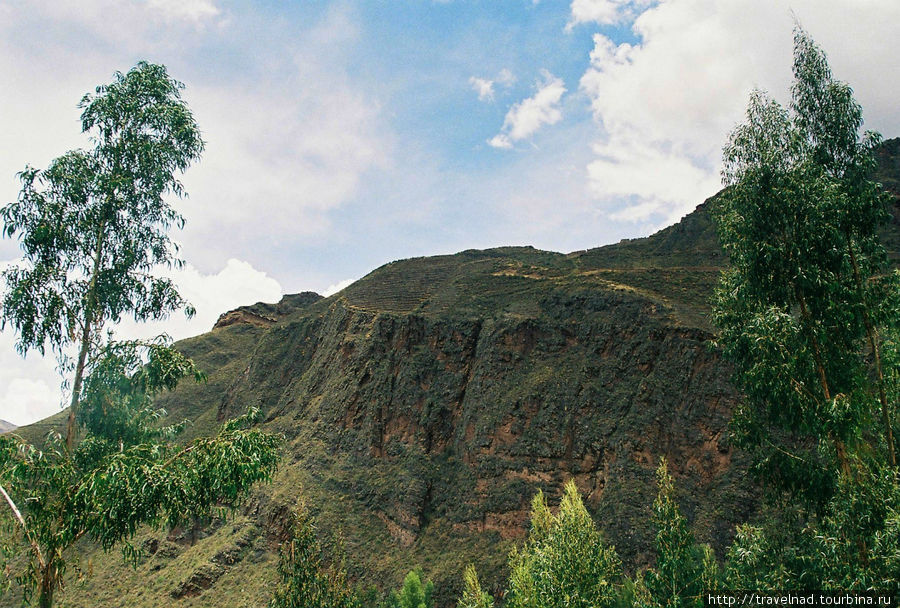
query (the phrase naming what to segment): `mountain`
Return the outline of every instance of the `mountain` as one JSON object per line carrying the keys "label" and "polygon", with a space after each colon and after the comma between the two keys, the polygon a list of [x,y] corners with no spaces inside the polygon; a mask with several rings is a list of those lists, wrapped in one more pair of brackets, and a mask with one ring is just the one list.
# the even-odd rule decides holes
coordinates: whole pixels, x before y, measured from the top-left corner
{"label": "mountain", "polygon": [[15,430],[17,426],[4,420],[0,419],[0,434],[8,432]]}
{"label": "mountain", "polygon": [[[342,546],[351,575],[362,584],[396,588],[407,571],[419,564],[435,582],[440,606],[450,606],[459,593],[463,567],[474,562],[488,589],[499,592],[508,553],[526,533],[530,499],[539,488],[556,500],[565,479],[574,479],[601,528],[630,569],[649,562],[653,536],[648,521],[655,492],[654,469],[664,455],[676,479],[679,502],[698,537],[721,552],[738,524],[754,513],[756,490],[746,476],[746,458],[727,443],[727,422],[739,396],[713,343],[707,300],[725,262],[708,213],[715,196],[676,224],[649,237],[566,255],[519,246],[391,262],[327,299],[311,293],[286,296],[279,304],[255,304],[224,314],[209,333],[178,343],[210,376],[206,385],[186,385],[158,400],[174,419],[190,419],[188,438],[212,432],[220,422],[257,405],[265,412],[265,428],[286,434],[283,463],[272,485],[261,487],[237,517],[164,533],[144,532],[137,540],[147,554],[135,570],[85,544],[83,560],[94,572],[84,585],[72,585],[60,598],[69,606],[263,606],[272,589],[279,541],[284,538],[288,511],[301,495],[317,521],[319,533],[330,552]],[[900,140],[891,140],[881,150],[879,179],[899,192]],[[885,237],[893,259],[900,259],[897,198]],[[23,430],[28,437],[39,437],[60,415]]]}

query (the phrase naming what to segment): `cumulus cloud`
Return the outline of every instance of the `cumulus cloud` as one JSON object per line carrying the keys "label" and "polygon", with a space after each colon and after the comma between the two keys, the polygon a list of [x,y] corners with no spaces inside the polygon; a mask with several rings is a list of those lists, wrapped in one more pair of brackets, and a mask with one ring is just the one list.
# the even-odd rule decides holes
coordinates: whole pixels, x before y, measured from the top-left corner
{"label": "cumulus cloud", "polygon": [[513,145],[508,135],[501,133],[496,135],[487,142],[492,147],[500,149],[512,149]]}
{"label": "cumulus cloud", "polygon": [[473,76],[469,80],[470,85],[477,94],[480,101],[484,101],[493,102],[495,93],[494,85],[495,83],[507,89],[517,80],[510,70],[503,68],[494,79],[487,79]]}
{"label": "cumulus cloud", "polygon": [[586,23],[595,23],[603,25],[608,25],[623,21],[637,12],[655,2],[657,0],[573,0],[570,6],[571,17],[567,25],[567,30],[571,30],[575,25]]}
{"label": "cumulus cloud", "polygon": [[322,294],[324,297],[328,297],[337,293],[341,291],[350,285],[355,282],[355,279],[345,279],[330,285],[324,290]]}
{"label": "cumulus cloud", "polygon": [[[638,42],[617,44],[601,34],[595,34],[590,66],[580,80],[580,90],[588,96],[599,133],[594,149],[597,157],[588,164],[589,183],[595,197],[606,202],[612,219],[669,223],[717,190],[721,148],[734,125],[741,121],[751,89],[761,87],[786,102],[791,75],[792,17],[786,6],[774,0],[736,0],[725,3],[712,0],[670,0],[651,7],[634,18],[631,28]],[[890,25],[900,19],[900,5],[889,0],[874,0],[864,9],[851,0],[823,3],[812,0],[798,0],[792,7],[804,25],[828,54],[837,77],[849,81],[866,111],[868,125],[896,135],[900,120],[893,108],[900,84],[884,77],[883,63],[896,47]],[[579,22],[619,18],[608,11],[639,8],[639,3],[611,2],[572,2],[572,21]]]}
{"label": "cumulus cloud", "polygon": [[533,96],[513,105],[505,116],[502,132],[492,138],[488,143],[495,148],[507,149],[512,147],[513,143],[529,137],[535,133],[544,125],[552,125],[561,120],[562,114],[558,106],[563,95],[566,91],[563,81],[544,69],[541,73],[543,80],[536,83],[537,91]]}
{"label": "cumulus cloud", "polygon": [[617,205],[608,213],[611,219],[630,222],[644,222],[655,216],[664,224],[673,222],[692,210],[697,204],[719,188],[718,174],[696,167],[690,159],[673,152],[651,145],[642,143],[635,138],[619,137],[608,142],[595,144],[593,150],[597,158],[587,165],[589,187],[612,203],[634,200],[633,204]]}
{"label": "cumulus cloud", "polygon": [[259,302],[278,302],[284,293],[278,281],[244,261],[232,258],[227,261],[222,269],[215,273],[205,274],[189,264],[180,269],[168,270],[162,273],[174,281],[183,297],[195,307],[197,313],[189,320],[180,312],[174,314],[168,319],[159,322],[137,323],[125,320],[116,329],[117,335],[124,338],[148,338],[164,333],[177,340],[201,334],[211,329],[220,314],[238,307]]}
{"label": "cumulus cloud", "polygon": [[474,76],[469,79],[469,82],[472,87],[477,93],[480,101],[493,101],[494,97],[493,81],[491,80],[475,77]]}
{"label": "cumulus cloud", "polygon": [[[196,309],[196,315],[188,320],[178,311],[169,320],[139,324],[127,319],[115,327],[116,336],[121,339],[151,338],[164,332],[177,340],[203,333],[210,330],[220,314],[236,307],[261,301],[276,302],[282,297],[282,288],[277,281],[243,261],[230,259],[220,271],[210,274],[203,274],[190,265],[163,273],[172,278],[182,294]],[[50,353],[42,358],[38,352],[31,352],[24,359],[15,352],[15,337],[12,331],[8,328],[0,333],[0,418],[18,425],[27,424],[58,412],[64,403],[64,396],[60,388],[61,380],[55,369],[55,360]],[[1,270],[11,262],[0,262]]]}

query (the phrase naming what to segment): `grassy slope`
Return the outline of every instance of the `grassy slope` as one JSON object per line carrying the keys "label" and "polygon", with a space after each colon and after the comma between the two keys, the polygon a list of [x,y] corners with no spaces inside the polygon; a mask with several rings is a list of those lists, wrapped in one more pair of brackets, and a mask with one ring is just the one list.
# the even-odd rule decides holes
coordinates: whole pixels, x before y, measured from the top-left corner
{"label": "grassy slope", "polygon": [[[399,261],[383,266],[330,299],[289,299],[283,304],[247,308],[276,322],[270,325],[237,322],[179,344],[211,377],[206,386],[185,386],[160,401],[175,417],[193,420],[187,437],[213,432],[220,420],[256,403],[267,413],[267,427],[287,435],[285,458],[274,484],[261,489],[237,518],[193,530],[143,534],[149,556],[135,571],[85,544],[83,561],[94,573],[82,586],[72,585],[62,597],[62,606],[260,606],[268,596],[286,512],[301,493],[317,518],[326,546],[343,545],[352,574],[363,584],[397,586],[405,571],[419,564],[437,581],[439,596],[446,604],[456,595],[463,566],[472,561],[498,592],[507,552],[523,535],[529,499],[539,487],[554,497],[565,479],[574,477],[601,525],[631,566],[645,562],[650,541],[646,520],[654,492],[652,470],[659,455],[667,455],[676,474],[682,502],[700,537],[722,547],[733,526],[752,510],[752,497],[741,475],[740,458],[723,439],[734,394],[716,354],[708,348],[707,299],[723,261],[708,214],[709,201],[677,224],[650,237],[567,255],[513,247]],[[888,142],[880,180],[889,185],[898,179],[898,141]],[[22,431],[35,438],[59,420],[59,415]],[[897,212],[885,242],[897,252]]]}

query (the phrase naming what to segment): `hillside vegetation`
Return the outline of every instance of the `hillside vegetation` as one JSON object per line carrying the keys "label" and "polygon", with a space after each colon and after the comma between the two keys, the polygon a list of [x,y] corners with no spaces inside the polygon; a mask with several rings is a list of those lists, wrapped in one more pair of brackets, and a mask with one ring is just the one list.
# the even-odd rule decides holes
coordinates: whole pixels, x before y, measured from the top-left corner
{"label": "hillside vegetation", "polygon": [[[438,605],[447,606],[460,595],[464,566],[474,562],[485,590],[499,592],[506,578],[507,552],[526,536],[531,499],[538,490],[558,503],[565,480],[573,479],[593,517],[628,569],[648,563],[654,537],[647,524],[656,490],[653,470],[664,455],[676,480],[677,499],[697,537],[721,552],[756,506],[756,489],[746,480],[746,458],[728,445],[726,428],[738,396],[730,381],[731,372],[712,347],[708,300],[725,261],[708,213],[715,196],[677,224],[648,237],[566,255],[520,246],[390,262],[328,299],[310,293],[287,296],[278,304],[254,304],[223,315],[213,331],[176,345],[210,376],[206,385],[186,384],[158,400],[173,420],[190,419],[186,440],[210,433],[224,420],[255,406],[262,409],[266,430],[284,433],[288,440],[275,482],[260,488],[238,517],[141,537],[146,555],[135,570],[85,543],[81,566],[94,574],[59,597],[64,606],[260,606],[272,595],[278,544],[290,531],[290,512],[302,492],[325,548],[343,547],[351,579],[383,589],[398,587],[405,573],[419,565],[433,582]],[[900,139],[882,145],[877,179],[897,193],[900,182]],[[893,260],[900,258],[900,195],[896,195],[892,222],[881,235]],[[35,439],[62,421],[62,414],[19,431]]]}

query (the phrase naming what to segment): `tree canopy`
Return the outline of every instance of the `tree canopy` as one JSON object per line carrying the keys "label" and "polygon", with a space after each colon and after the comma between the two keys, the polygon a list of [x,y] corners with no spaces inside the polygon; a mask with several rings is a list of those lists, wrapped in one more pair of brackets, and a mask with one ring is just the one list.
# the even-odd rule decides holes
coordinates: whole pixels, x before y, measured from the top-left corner
{"label": "tree canopy", "polygon": [[715,294],[714,317],[725,357],[734,364],[736,382],[746,395],[731,424],[738,444],[750,450],[767,493],[761,520],[741,527],[728,554],[725,579],[730,588],[779,589],[896,590],[900,584],[895,566],[898,553],[897,516],[900,496],[895,445],[898,389],[896,373],[885,373],[885,362],[896,362],[900,316],[900,280],[889,266],[876,229],[888,219],[886,194],[870,178],[880,137],[874,133],[861,133],[862,110],[848,85],[835,79],[820,48],[799,27],[795,30],[792,99],[787,109],[758,91],[751,96],[746,122],[735,129],[725,149],[725,191],[716,214],[720,238],[732,262]]}
{"label": "tree canopy", "polygon": [[[152,274],[160,268],[181,264],[167,230],[184,223],[167,198],[185,194],[176,176],[198,158],[204,144],[192,115],[179,93],[184,86],[169,77],[164,66],[142,63],[82,99],[82,130],[90,135],[94,149],[69,151],[42,170],[27,167],[20,175],[22,187],[18,200],[0,209],[4,236],[19,238],[24,262],[5,271],[6,290],[0,303],[0,320],[17,331],[19,351],[52,349],[64,361],[63,369],[71,372],[71,400],[65,437],[53,431],[39,447],[14,436],[0,435],[0,518],[6,525],[7,541],[2,548],[7,578],[15,565],[24,564],[15,578],[27,604],[36,593],[39,606],[50,608],[56,590],[63,586],[72,548],[80,538],[90,538],[106,550],[120,545],[127,559],[138,554],[130,542],[140,525],[174,526],[188,518],[234,507],[257,481],[269,479],[276,468],[280,438],[251,427],[260,417],[257,409],[224,424],[216,436],[197,439],[186,445],[173,441],[183,424],[165,424],[167,413],[153,405],[153,396],[176,387],[183,378],[204,379],[194,365],[163,336],[153,341],[113,341],[111,327],[128,313],[137,320],[160,319],[186,304],[170,279]],[[77,345],[77,359],[70,363],[68,348]],[[74,440],[80,426],[81,442]]]}
{"label": "tree canopy", "polygon": [[725,193],[716,213],[721,241],[732,262],[714,298],[714,320],[721,330],[720,343],[727,359],[735,364],[738,384],[747,397],[732,424],[739,444],[756,452],[759,470],[771,484],[817,503],[828,499],[836,489],[839,472],[846,475],[860,457],[896,467],[893,425],[897,424],[883,370],[884,333],[896,330],[897,276],[886,268],[886,255],[878,239],[877,227],[888,218],[884,192],[868,178],[875,164],[873,152],[880,139],[876,133],[859,134],[863,116],[847,85],[834,79],[822,52],[799,27],[795,36],[793,101],[787,109],[758,91],[751,97],[746,122],[735,129],[725,149]]}
{"label": "tree canopy", "polygon": [[182,216],[172,207],[169,197],[186,194],[177,176],[198,159],[205,145],[191,111],[181,97],[182,84],[169,76],[164,66],[142,62],[126,73],[117,73],[112,84],[98,86],[93,94],[86,94],[80,102],[82,131],[90,136],[92,150],[72,150],[52,161],[46,170],[27,167],[19,174],[22,186],[18,199],[0,209],[4,236],[18,238],[24,262],[5,271],[6,290],[0,305],[0,322],[11,325],[18,335],[17,347],[23,354],[32,348],[44,353],[47,346],[64,358],[70,345],[77,344],[66,445],[71,450],[83,375],[89,352],[102,337],[105,324],[118,322],[126,313],[137,320],[160,319],[187,305],[170,279],[152,274],[160,268],[181,264],[167,230],[184,225]]}

